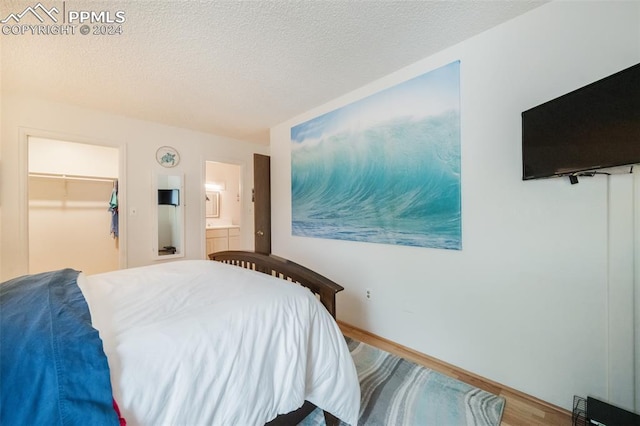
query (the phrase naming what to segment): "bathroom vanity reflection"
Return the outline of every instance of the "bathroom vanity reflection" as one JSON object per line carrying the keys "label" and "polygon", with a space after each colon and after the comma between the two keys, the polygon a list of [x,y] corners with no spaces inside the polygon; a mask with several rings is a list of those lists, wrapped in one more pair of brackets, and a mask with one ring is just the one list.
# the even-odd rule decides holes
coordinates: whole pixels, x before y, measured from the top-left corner
{"label": "bathroom vanity reflection", "polygon": [[155,234],[156,238],[154,249],[158,259],[164,259],[172,257],[184,257],[184,200],[183,179],[183,175],[178,175],[156,174],[154,181],[156,185],[154,189],[156,204],[156,220],[155,222],[157,226]]}
{"label": "bathroom vanity reflection", "polygon": [[206,218],[220,218],[220,193],[216,191],[207,191],[205,196],[206,198]]}

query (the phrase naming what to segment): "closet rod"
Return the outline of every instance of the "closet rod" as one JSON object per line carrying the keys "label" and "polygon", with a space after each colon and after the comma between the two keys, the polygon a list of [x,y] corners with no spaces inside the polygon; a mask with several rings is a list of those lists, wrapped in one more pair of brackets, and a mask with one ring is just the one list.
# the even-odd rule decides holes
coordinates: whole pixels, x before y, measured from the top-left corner
{"label": "closet rod", "polygon": [[55,179],[76,180],[92,181],[105,182],[113,182],[117,181],[117,178],[99,177],[95,176],[73,175],[60,174],[40,173],[29,173],[29,177],[51,178]]}

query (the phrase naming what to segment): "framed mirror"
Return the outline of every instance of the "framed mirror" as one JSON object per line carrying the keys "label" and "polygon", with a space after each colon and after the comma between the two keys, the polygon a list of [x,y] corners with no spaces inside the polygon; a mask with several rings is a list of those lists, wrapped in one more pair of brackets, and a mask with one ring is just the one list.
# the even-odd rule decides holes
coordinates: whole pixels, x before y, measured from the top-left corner
{"label": "framed mirror", "polygon": [[205,193],[206,199],[206,218],[220,218],[220,193],[216,191],[208,191]]}
{"label": "framed mirror", "polygon": [[154,177],[153,201],[155,206],[156,216],[154,223],[156,224],[154,250],[157,259],[165,259],[175,257],[184,257],[184,195],[183,176],[179,174],[156,174]]}

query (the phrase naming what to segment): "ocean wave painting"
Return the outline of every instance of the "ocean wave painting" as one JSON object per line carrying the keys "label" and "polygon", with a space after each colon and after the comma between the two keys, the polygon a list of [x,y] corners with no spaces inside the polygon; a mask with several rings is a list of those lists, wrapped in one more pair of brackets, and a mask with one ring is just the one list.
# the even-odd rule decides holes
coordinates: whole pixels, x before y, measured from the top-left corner
{"label": "ocean wave painting", "polygon": [[460,250],[461,245],[460,132],[459,60],[450,64],[293,127],[291,131],[291,166],[292,234],[299,236]]}

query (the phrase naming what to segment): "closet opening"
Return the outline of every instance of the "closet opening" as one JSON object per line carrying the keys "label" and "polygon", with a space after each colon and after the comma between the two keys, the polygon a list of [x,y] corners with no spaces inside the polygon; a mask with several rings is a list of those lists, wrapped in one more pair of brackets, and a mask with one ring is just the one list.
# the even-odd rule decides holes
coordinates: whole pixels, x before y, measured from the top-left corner
{"label": "closet opening", "polygon": [[28,136],[28,228],[29,274],[66,268],[71,268],[90,274],[116,270],[120,268],[119,237],[120,226],[119,201],[119,148],[50,139]]}

